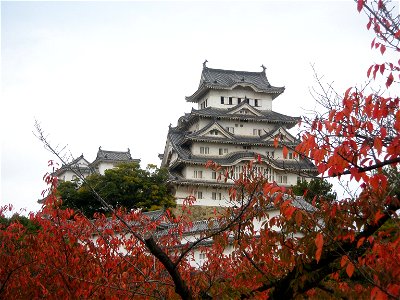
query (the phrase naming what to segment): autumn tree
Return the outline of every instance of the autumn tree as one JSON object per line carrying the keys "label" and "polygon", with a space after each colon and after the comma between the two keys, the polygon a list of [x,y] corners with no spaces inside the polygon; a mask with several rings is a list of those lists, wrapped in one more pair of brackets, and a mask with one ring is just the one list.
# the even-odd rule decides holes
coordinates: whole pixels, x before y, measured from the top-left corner
{"label": "autumn tree", "polygon": [[[99,213],[93,221],[68,209],[60,210],[60,201],[56,194],[57,179],[49,175],[45,178],[51,186],[50,193],[42,212],[31,214],[30,219],[41,226],[37,233],[31,235],[18,221],[0,229],[0,298],[35,298],[52,296],[60,298],[158,298],[162,299],[227,298],[291,299],[296,298],[347,298],[398,299],[400,295],[400,241],[398,212],[400,205],[396,190],[398,177],[391,178],[384,170],[385,166],[398,168],[400,160],[400,126],[399,97],[388,95],[398,84],[400,61],[375,64],[366,72],[372,80],[378,76],[385,77],[386,91],[370,92],[363,88],[350,88],[342,94],[333,92],[321,83],[322,91],[315,96],[325,109],[311,118],[304,118],[300,144],[295,149],[298,157],[312,159],[322,177],[347,178],[361,186],[362,192],[354,197],[332,201],[321,198],[318,206],[313,206],[293,196],[290,190],[268,181],[255,171],[257,165],[266,163],[259,156],[250,161],[238,178],[232,178],[232,171],[210,162],[206,166],[222,173],[222,180],[234,180],[235,184],[230,191],[230,204],[224,215],[202,223],[194,223],[188,218],[190,207],[196,199],[189,196],[184,203],[182,215],[174,216],[167,211],[163,217],[152,219],[139,211],[124,212],[116,210],[104,200],[95,187],[88,186],[98,202],[113,215],[110,219]],[[371,45],[382,53],[391,50],[398,54],[400,37],[399,17],[391,10],[389,1],[368,1],[358,0],[357,5],[358,11],[365,10],[370,17],[368,28],[374,30],[376,38]],[[202,265],[192,266],[193,255],[200,252],[207,258]],[[46,146],[50,147],[45,138],[39,134]],[[283,143],[277,135],[275,144]]]}

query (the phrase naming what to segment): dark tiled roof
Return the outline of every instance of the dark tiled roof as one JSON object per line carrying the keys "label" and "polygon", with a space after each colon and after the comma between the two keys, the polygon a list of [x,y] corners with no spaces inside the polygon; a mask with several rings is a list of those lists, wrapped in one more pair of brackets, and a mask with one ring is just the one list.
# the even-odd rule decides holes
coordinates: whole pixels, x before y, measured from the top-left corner
{"label": "dark tiled roof", "polygon": [[[273,134],[281,132],[281,127],[278,125],[274,126],[270,131],[266,131],[260,136],[248,136],[234,135],[228,132],[224,128],[223,131],[230,137],[221,137],[209,136],[201,135],[205,132],[214,124],[219,122],[213,122],[215,123],[210,123],[202,129],[198,131],[190,133],[190,132],[181,131],[184,136],[182,143],[189,141],[202,141],[206,142],[227,144],[244,145],[259,145],[273,147]],[[291,145],[297,145],[300,141],[292,137],[295,142]],[[289,135],[291,136],[289,132],[283,130],[285,135]]]}
{"label": "dark tiled roof", "polygon": [[232,113],[232,111],[236,109],[240,106],[244,106],[248,104],[244,103],[241,103],[236,106],[230,109],[224,109],[209,107],[200,110],[192,109],[191,115],[188,119],[193,116],[200,116],[205,117],[230,119],[241,120],[253,120],[259,122],[278,123],[291,124],[295,125],[300,119],[300,117],[295,117],[289,116],[276,112],[269,110],[262,111],[256,109],[260,116],[250,114],[246,115],[238,113]]}
{"label": "dark tiled roof", "polygon": [[[71,169],[76,171],[82,174],[87,173],[91,173],[92,170],[91,169],[89,165],[89,162],[84,158],[83,153],[82,155],[75,159],[71,162],[67,164],[63,165],[57,170],[54,173],[55,176],[59,176],[66,171],[71,170]],[[82,159],[83,159],[85,163],[85,165],[78,164],[78,162]]]}
{"label": "dark tiled roof", "polygon": [[204,66],[202,71],[201,78],[198,89],[193,95],[186,97],[186,100],[190,102],[197,102],[202,95],[210,89],[232,89],[238,86],[250,86],[256,91],[271,94],[273,98],[277,97],[284,91],[285,87],[275,87],[270,84],[266,76],[265,71],[257,72],[238,71],[232,70],[213,69]]}
{"label": "dark tiled roof", "polygon": [[132,159],[130,152],[130,151],[129,147],[127,152],[119,151],[112,151],[102,150],[100,146],[96,157],[96,158],[92,163],[92,165],[96,165],[100,162],[130,162],[134,161],[139,163],[141,159]]}
{"label": "dark tiled roof", "polygon": [[[185,141],[185,132],[176,128],[170,128],[168,135],[170,141],[173,148],[178,153],[178,159],[171,164],[168,168],[171,170],[183,163],[188,164],[199,164],[203,165],[211,160],[223,166],[231,166],[243,160],[252,160],[259,154],[252,151],[240,151],[234,152],[225,156],[210,157],[192,155],[189,150],[182,147]],[[276,160],[261,154],[262,159],[267,162],[272,166],[279,169],[299,171],[301,170],[306,171],[315,170],[315,166],[308,160]]]}
{"label": "dark tiled roof", "polygon": [[[268,110],[259,110],[253,107],[251,107],[246,103],[243,102],[231,108],[227,109],[208,107],[203,109],[195,110],[197,109],[192,109],[191,113],[187,113],[179,118],[178,123],[178,127],[187,127],[194,122],[199,118],[226,119],[240,121],[248,121],[268,123],[274,124],[278,124],[288,129],[292,128],[295,125],[301,120],[301,117],[294,117],[282,114],[274,111]],[[249,114],[244,114],[238,113],[242,107],[245,108],[249,108],[255,111],[259,115]]]}

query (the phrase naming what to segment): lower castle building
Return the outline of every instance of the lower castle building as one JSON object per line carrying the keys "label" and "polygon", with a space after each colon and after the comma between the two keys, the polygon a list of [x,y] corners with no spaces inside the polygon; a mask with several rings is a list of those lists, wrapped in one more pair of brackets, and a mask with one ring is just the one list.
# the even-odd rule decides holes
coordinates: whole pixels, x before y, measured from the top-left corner
{"label": "lower castle building", "polygon": [[114,151],[104,150],[99,147],[97,154],[96,159],[91,163],[84,158],[83,154],[69,163],[60,167],[55,173],[59,180],[64,181],[70,181],[75,180],[78,178],[74,171],[80,174],[84,177],[86,177],[91,174],[97,173],[103,175],[105,170],[115,168],[118,164],[126,162],[133,162],[140,163],[140,159],[133,159],[130,153],[130,148],[126,151]]}

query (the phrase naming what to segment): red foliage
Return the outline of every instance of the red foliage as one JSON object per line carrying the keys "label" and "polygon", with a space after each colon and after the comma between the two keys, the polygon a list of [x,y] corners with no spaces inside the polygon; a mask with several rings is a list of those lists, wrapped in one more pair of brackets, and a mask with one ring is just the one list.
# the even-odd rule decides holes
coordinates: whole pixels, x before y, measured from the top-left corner
{"label": "red foliage", "polygon": [[[189,236],[193,223],[188,216],[195,197],[188,197],[184,204],[182,215],[174,216],[169,211],[161,218],[152,221],[140,212],[113,212],[111,219],[99,214],[93,221],[71,210],[59,210],[59,200],[55,196],[56,179],[47,173],[44,179],[50,186],[45,206],[39,213],[30,215],[30,221],[38,228],[33,231],[17,221],[0,227],[0,298],[101,298],[112,299],[141,298],[198,298],[202,297],[225,298],[264,298],[287,299],[303,294],[309,297],[338,297],[384,299],[400,297],[400,247],[399,220],[396,212],[400,207],[399,199],[382,168],[386,166],[397,167],[400,161],[400,123],[399,98],[378,93],[370,93],[350,87],[338,102],[328,102],[329,111],[311,120],[305,120],[307,128],[295,150],[302,159],[307,157],[313,160],[319,172],[330,177],[347,176],[360,183],[364,191],[357,197],[334,202],[320,201],[318,209],[303,206],[292,196],[290,191],[266,180],[256,172],[257,166],[264,163],[260,155],[246,166],[230,191],[231,207],[222,215],[209,220],[205,229]],[[358,0],[357,10],[373,10],[367,27],[373,29],[377,37],[371,44],[383,54],[390,50],[399,52],[398,43],[400,35],[398,24],[386,16],[387,1],[374,2]],[[368,70],[368,77],[387,74],[386,89],[398,85],[399,63],[386,62],[372,65]],[[231,171],[208,161],[207,167],[215,169],[226,181],[233,180]],[[193,266],[194,254],[201,253],[208,257],[202,265]],[[273,140],[276,147],[281,143],[278,136]],[[288,154],[288,147],[283,146],[284,157]]]}

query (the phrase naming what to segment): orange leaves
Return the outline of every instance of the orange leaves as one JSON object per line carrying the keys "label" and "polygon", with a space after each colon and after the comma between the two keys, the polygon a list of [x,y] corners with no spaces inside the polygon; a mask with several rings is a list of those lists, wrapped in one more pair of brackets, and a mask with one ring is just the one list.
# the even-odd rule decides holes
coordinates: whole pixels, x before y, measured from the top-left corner
{"label": "orange leaves", "polygon": [[382,141],[380,137],[376,137],[374,140],[374,147],[377,151],[378,155],[382,153],[382,145],[383,147]]}
{"label": "orange leaves", "polygon": [[374,287],[371,291],[371,299],[374,300],[384,300],[388,299],[388,298],[387,294],[382,291],[382,290],[377,287]]}
{"label": "orange leaves", "polygon": [[317,249],[316,250],[315,256],[317,263],[318,263],[320,259],[322,254],[322,250],[324,242],[323,235],[321,233],[317,233],[315,240],[315,244]]}
{"label": "orange leaves", "polygon": [[277,136],[279,135],[275,136],[273,144],[275,148],[277,148],[279,143],[279,138],[278,140],[279,136]]}
{"label": "orange leaves", "polygon": [[365,237],[361,237],[358,241],[357,244],[357,248],[361,247],[361,246],[364,242],[365,241]]}
{"label": "orange leaves", "polygon": [[377,224],[380,219],[384,216],[386,215],[379,210],[378,213],[377,211],[374,217],[374,223]]}
{"label": "orange leaves", "polygon": [[351,278],[354,272],[355,268],[353,263],[349,262],[346,267],[346,272],[349,277],[350,278]]}
{"label": "orange leaves", "polygon": [[286,146],[283,146],[282,152],[283,154],[283,158],[286,159],[288,155],[288,150]]}
{"label": "orange leaves", "polygon": [[298,226],[301,226],[303,216],[302,211],[298,210],[297,210],[295,214],[295,221]]}
{"label": "orange leaves", "polygon": [[344,266],[346,266],[346,272],[349,277],[350,278],[351,278],[354,272],[355,268],[354,264],[350,261],[347,255],[343,255],[341,259],[340,265],[343,269]]}

